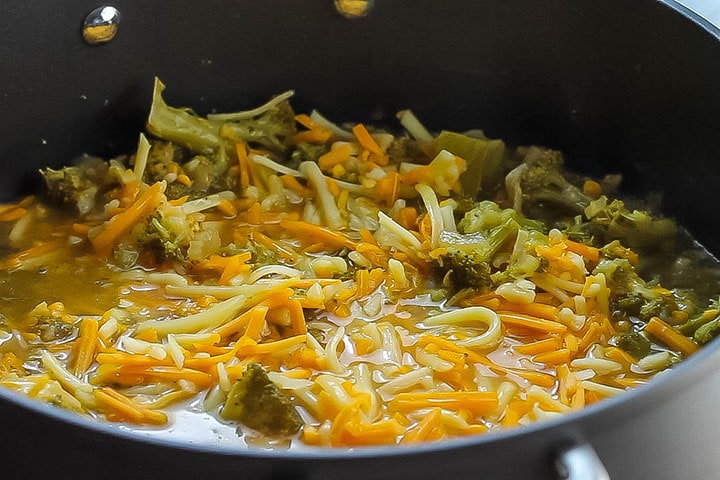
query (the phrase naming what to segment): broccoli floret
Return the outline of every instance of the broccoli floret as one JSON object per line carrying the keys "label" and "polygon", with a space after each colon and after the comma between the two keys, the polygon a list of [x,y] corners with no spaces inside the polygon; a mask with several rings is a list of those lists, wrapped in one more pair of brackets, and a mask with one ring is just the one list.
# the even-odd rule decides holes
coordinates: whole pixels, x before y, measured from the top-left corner
{"label": "broccoli floret", "polygon": [[646,301],[642,294],[635,292],[629,292],[625,293],[617,293],[612,296],[610,304],[611,310],[614,312],[616,320],[627,319],[628,316],[639,316],[641,310]]}
{"label": "broccoli floret", "polygon": [[179,165],[183,163],[187,157],[186,151],[181,147],[171,142],[161,141],[151,141],[151,147],[148,154],[146,168],[145,168],[143,180],[150,184],[164,180],[171,171],[171,165]]}
{"label": "broccoli floret", "polygon": [[254,363],[249,365],[241,377],[234,383],[229,392],[227,400],[221,412],[221,417],[226,420],[235,420],[267,436],[288,436],[297,432],[303,423],[291,400],[284,394],[278,386],[271,381],[263,367]]}
{"label": "broccoli floret", "polygon": [[54,342],[58,342],[67,339],[76,333],[76,328],[72,325],[64,322],[60,319],[48,316],[37,317],[35,324],[30,329],[33,333],[37,334],[41,341],[49,343]]}
{"label": "broccoli floret", "polygon": [[535,147],[530,147],[522,163],[508,174],[505,179],[506,188],[515,209],[529,217],[545,220],[549,223],[553,223],[560,219],[582,214],[590,202],[590,198],[583,194],[582,190],[568,181],[562,170],[563,160],[561,153],[557,151]]}
{"label": "broccoli floret", "polygon": [[264,149],[282,157],[289,149],[296,131],[294,113],[287,99],[276,103],[261,112],[249,115],[243,114],[215,115],[212,120],[201,117],[186,109],[174,108],[167,105],[161,96],[165,86],[156,78],[150,114],[148,119],[147,128],[150,133],[160,138],[180,144],[196,154],[213,155],[224,149],[232,151],[236,142],[240,140],[254,147]]}
{"label": "broccoli floret", "polygon": [[[484,222],[476,216],[474,210],[465,215],[473,218],[468,222],[476,222],[473,226],[469,227],[461,222],[461,233],[445,232],[441,235],[440,244],[446,251],[436,259],[436,270],[445,281],[449,281],[451,288],[455,289],[488,287],[494,284],[491,276],[492,272],[492,258],[505,243],[516,235],[520,226],[511,215],[506,217],[502,223]],[[481,209],[487,208],[484,204]]]}
{"label": "broccoli floret", "polygon": [[662,218],[654,218],[646,211],[627,209],[623,201],[616,199],[608,203],[607,198],[603,196],[591,204],[585,211],[588,221],[575,227],[575,231],[582,231],[594,237],[599,244],[606,244],[618,239],[626,247],[645,250],[658,248],[666,250],[674,246],[677,230],[675,222],[670,219]]}
{"label": "broccoli floret", "polygon": [[678,306],[671,295],[664,295],[655,299],[646,301],[641,307],[638,316],[641,320],[648,321],[653,317],[658,317],[662,319],[670,319],[673,311],[678,311]]}
{"label": "broccoli floret", "polygon": [[180,239],[164,226],[160,215],[154,215],[148,218],[143,231],[137,238],[138,246],[151,253],[156,262],[171,260],[176,260],[183,262],[187,262],[186,248],[180,245]]}
{"label": "broccoli floret", "polygon": [[121,242],[112,249],[114,264],[124,270],[128,270],[135,266],[139,260],[140,254],[136,247],[133,245],[126,244]]}
{"label": "broccoli floret", "polygon": [[603,273],[613,296],[623,296],[633,295],[644,300],[652,300],[661,296],[657,292],[648,287],[646,283],[637,273],[635,269],[627,259],[619,258],[621,259],[602,259],[593,271],[593,275]]}
{"label": "broccoli floret", "polygon": [[631,261],[635,261],[637,256],[631,249],[627,248],[621,244],[619,240],[614,240],[609,243],[605,245],[601,248],[601,255],[606,258],[613,259],[623,258]]}
{"label": "broccoli floret", "polygon": [[249,262],[250,263],[257,267],[265,265],[272,265],[277,264],[279,260],[277,251],[254,241],[250,240],[243,248],[231,242],[220,251],[223,256],[230,256],[250,252],[252,256]]}
{"label": "broccoli floret", "polygon": [[493,285],[491,274],[491,265],[482,255],[473,250],[458,249],[450,247],[445,255],[438,259],[437,265],[438,271],[443,278],[443,283],[455,290],[460,290],[464,288],[470,288],[479,289]]}
{"label": "broccoli floret", "polygon": [[513,251],[510,257],[508,266],[504,271],[494,277],[496,284],[508,282],[520,278],[526,278],[538,271],[542,271],[546,269],[548,261],[544,258],[536,256],[531,253],[536,245],[546,245],[548,240],[546,235],[537,230],[530,230],[520,229],[518,233]]}
{"label": "broccoli floret", "polygon": [[287,164],[288,167],[295,168],[301,163],[305,161],[310,161],[317,162],[318,158],[330,150],[329,146],[326,144],[322,144],[318,145],[306,143],[298,143],[293,151],[291,155],[291,160]]}
{"label": "broccoli floret", "polygon": [[640,277],[635,269],[627,259],[620,258],[616,259],[602,259],[592,274],[603,273],[611,292],[610,299],[610,304],[613,311],[611,316],[616,320],[634,317],[647,322],[653,317],[658,317],[667,322],[674,323],[673,312],[682,311],[688,314],[694,313],[696,309],[691,293],[678,290],[670,290],[653,287]]}
{"label": "broccoli floret", "polygon": [[649,354],[651,350],[651,343],[641,332],[630,332],[617,335],[615,339],[617,346],[637,359],[643,358]]}
{"label": "broccoli floret", "polygon": [[489,201],[482,201],[475,204],[474,208],[468,210],[458,224],[458,233],[444,232],[440,239],[441,246],[445,247],[446,252],[437,259],[436,272],[440,274],[449,286],[454,289],[491,287],[514,279],[527,277],[540,268],[542,261],[522,248],[510,255],[508,264],[503,270],[493,267],[492,260],[496,253],[509,241],[521,234],[526,244],[544,243],[546,239],[544,232],[546,228],[543,222],[529,219],[512,209],[502,209],[496,203]]}
{"label": "broccoli floret", "polygon": [[463,218],[458,224],[458,231],[463,234],[486,233],[492,229],[510,220],[512,220],[522,228],[529,230],[544,231],[546,227],[544,223],[540,221],[529,219],[512,209],[502,209],[497,203],[490,201],[482,201],[475,204],[471,210],[466,212]]}
{"label": "broccoli floret", "polygon": [[423,164],[428,162],[428,154],[422,150],[419,144],[416,140],[406,136],[396,136],[395,138],[388,148],[386,152],[392,163],[399,164],[402,162],[406,162]]}
{"label": "broccoli floret", "polygon": [[693,335],[694,340],[700,344],[704,344],[707,343],[720,333],[720,318],[716,317],[715,319],[706,323],[698,328]]}
{"label": "broccoli floret", "polygon": [[[647,314],[655,311],[661,306],[662,298],[660,294],[647,286],[646,282],[640,277],[627,259],[602,259],[592,273],[596,275],[603,273],[610,291],[610,299],[611,317],[616,321],[627,320],[631,317],[640,318],[643,313]],[[653,316],[651,315],[644,320],[647,320]]]}
{"label": "broccoli floret", "polygon": [[45,180],[45,188],[44,195],[50,202],[76,210],[82,216],[88,214],[95,208],[98,192],[105,179],[108,168],[108,164],[100,158],[85,156],[74,166],[70,166],[57,170],[49,168],[39,171]]}
{"label": "broccoli floret", "polygon": [[143,180],[150,184],[167,179],[169,174],[173,173],[177,176],[181,174],[186,175],[191,180],[190,184],[177,181],[171,181],[166,188],[165,193],[168,199],[176,199],[185,196],[194,199],[204,197],[210,194],[228,190],[235,190],[237,177],[233,175],[228,175],[228,164],[227,154],[222,149],[211,158],[205,155],[193,155],[185,149],[171,142],[159,141],[153,141],[148,157]]}

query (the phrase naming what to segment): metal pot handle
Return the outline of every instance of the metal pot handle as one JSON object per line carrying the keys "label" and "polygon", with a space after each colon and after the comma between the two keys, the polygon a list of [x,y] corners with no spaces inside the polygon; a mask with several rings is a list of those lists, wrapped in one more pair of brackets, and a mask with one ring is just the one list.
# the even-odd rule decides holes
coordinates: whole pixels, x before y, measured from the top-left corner
{"label": "metal pot handle", "polygon": [[560,451],[556,456],[555,463],[559,480],[610,480],[610,477],[605,467],[593,448],[588,444],[578,444]]}

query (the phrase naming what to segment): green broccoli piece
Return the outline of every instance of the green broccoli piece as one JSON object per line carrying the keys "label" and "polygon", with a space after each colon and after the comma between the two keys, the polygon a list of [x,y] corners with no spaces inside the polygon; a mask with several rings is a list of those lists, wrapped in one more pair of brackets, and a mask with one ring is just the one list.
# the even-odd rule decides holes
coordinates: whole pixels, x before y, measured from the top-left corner
{"label": "green broccoli piece", "polygon": [[715,319],[701,326],[697,329],[693,335],[693,339],[700,344],[704,344],[707,343],[720,333],[720,318],[715,317]]}
{"label": "green broccoli piece", "polygon": [[610,300],[612,318],[618,320],[634,317],[647,322],[653,317],[658,317],[666,322],[675,323],[673,312],[682,311],[689,315],[695,313],[696,307],[690,291],[657,289],[650,285],[638,275],[637,271],[627,259],[618,258],[616,259],[602,259],[593,272],[594,276],[602,272],[611,291]]}
{"label": "green broccoli piece", "polygon": [[234,243],[231,243],[221,249],[221,254],[224,256],[230,256],[250,252],[252,256],[249,263],[257,267],[265,265],[273,265],[279,262],[278,254],[276,250],[267,247],[250,239],[244,247],[241,247]]}
{"label": "green broccoli piece", "polygon": [[641,320],[648,321],[653,317],[658,317],[666,320],[671,318],[672,311],[678,311],[678,306],[672,295],[663,295],[658,298],[646,301],[640,308],[638,316]]}
{"label": "green broccoli piece", "polygon": [[670,219],[662,218],[654,218],[646,211],[627,209],[623,201],[616,199],[608,203],[607,198],[603,196],[591,204],[585,212],[588,218],[587,222],[577,227],[576,230],[581,230],[592,236],[601,244],[606,244],[618,239],[624,246],[634,249],[655,249],[668,250],[674,246],[677,229],[675,222]]}
{"label": "green broccoli piece", "polygon": [[166,179],[168,174],[173,171],[177,172],[178,165],[182,169],[181,173],[186,174],[192,182],[189,186],[178,181],[170,182],[166,188],[165,193],[168,199],[176,199],[187,195],[191,199],[201,198],[213,193],[229,190],[235,190],[237,182],[237,177],[233,175],[228,175],[229,159],[225,149],[221,149],[212,157],[205,155],[196,155],[179,145],[169,142],[156,140],[151,142],[151,148],[149,152],[143,180],[150,184]]}
{"label": "green broccoli piece", "polygon": [[626,319],[630,316],[639,316],[642,308],[646,300],[642,294],[635,292],[629,292],[623,293],[617,292],[611,297],[610,308],[615,313],[615,320]]}
{"label": "green broccoli piece", "polygon": [[428,154],[422,150],[418,141],[407,136],[396,136],[395,138],[388,148],[386,152],[391,160],[391,163],[398,164],[405,162],[424,164],[429,162]]}
{"label": "green broccoli piece", "polygon": [[558,151],[551,150],[533,146],[529,148],[523,162],[506,176],[505,184],[514,209],[529,217],[543,220],[554,224],[557,220],[581,214],[590,203],[591,199],[584,194],[580,188],[569,182],[562,170],[563,162],[562,154]]}
{"label": "green broccoli piece", "polygon": [[180,165],[185,162],[188,155],[185,149],[180,146],[168,141],[153,140],[148,155],[146,168],[145,168],[143,180],[150,184],[160,181],[165,179],[170,170],[170,165],[174,163]]}
{"label": "green broccoli piece", "polygon": [[679,332],[687,336],[692,336],[695,341],[701,344],[707,343],[720,333],[720,299],[712,299],[708,308],[691,318],[686,322],[678,327]]}
{"label": "green broccoli piece", "polygon": [[278,386],[271,381],[263,367],[254,363],[249,365],[241,377],[234,383],[229,392],[227,400],[220,414],[223,419],[238,421],[251,428],[267,436],[288,436],[297,432],[303,423],[291,400],[284,394]]}
{"label": "green broccoli piece", "polygon": [[180,239],[175,235],[166,227],[162,224],[162,218],[158,215],[154,215],[148,218],[143,231],[138,235],[137,240],[138,246],[151,253],[157,262],[171,260],[176,260],[183,262],[187,262],[186,248],[180,244]]}
{"label": "green broccoli piece", "polygon": [[287,166],[291,168],[297,168],[299,164],[305,161],[310,161],[317,162],[318,158],[329,151],[330,147],[326,144],[317,145],[306,143],[298,143],[293,151],[291,155],[291,161],[287,162]]}
{"label": "green broccoli piece", "polygon": [[542,221],[529,219],[512,209],[502,209],[497,203],[490,201],[483,201],[475,203],[472,209],[466,212],[463,218],[458,224],[458,231],[463,234],[487,233],[492,229],[497,227],[511,220],[518,224],[520,228],[528,230],[545,231],[546,227]]}
{"label": "green broccoli piece", "polygon": [[73,209],[83,216],[91,212],[96,207],[96,201],[100,187],[104,183],[106,174],[108,170],[108,163],[97,157],[83,156],[76,165],[64,167],[58,170],[47,168],[40,171],[45,183],[44,195],[49,202]]}
{"label": "green broccoli piece", "polygon": [[[593,272],[593,275],[603,273],[613,296],[617,296],[624,297],[630,295],[640,298],[644,301],[657,299],[660,295],[646,284],[646,283],[637,273],[635,269],[627,259],[621,258],[616,259],[601,259]],[[637,308],[633,301],[632,308]]]}
{"label": "green broccoli piece", "polygon": [[254,147],[264,149],[282,157],[289,149],[296,131],[294,113],[287,100],[275,103],[260,113],[252,115],[215,115],[213,119],[203,118],[186,109],[169,107],[162,98],[162,93],[165,87],[160,80],[156,78],[151,108],[147,124],[148,131],[159,138],[177,143],[187,148],[194,153],[212,156],[224,149],[232,151],[235,141],[242,140]]}
{"label": "green broccoli piece", "polygon": [[620,334],[615,337],[615,342],[617,346],[637,359],[643,358],[649,354],[651,350],[651,343],[641,332],[629,332]]}
{"label": "green broccoli piece", "polygon": [[466,288],[480,289],[484,287],[488,287],[493,285],[490,262],[481,254],[474,250],[467,250],[454,248],[450,247],[445,255],[438,259],[436,266],[444,284],[456,291]]}
{"label": "green broccoli piece", "polygon": [[127,244],[122,242],[113,248],[112,254],[115,265],[124,270],[128,270],[135,266],[139,260],[140,254],[136,247],[137,246]]}
{"label": "green broccoli piece", "polygon": [[41,341],[49,343],[62,341],[71,337],[77,334],[77,328],[70,324],[66,323],[60,319],[49,316],[40,316],[35,319],[35,323],[30,329],[30,331],[38,335]]}
{"label": "green broccoli piece", "polygon": [[446,150],[464,159],[467,164],[467,170],[461,175],[460,180],[465,194],[473,198],[477,197],[480,192],[487,198],[492,196],[502,184],[502,162],[505,151],[505,143],[501,140],[492,140],[485,138],[476,138],[464,134],[447,131],[442,131],[434,140],[435,151]]}
{"label": "green broccoli piece", "polygon": [[[490,219],[487,223],[480,219],[475,210],[466,214],[467,222],[461,221],[459,225],[460,233],[442,232],[440,245],[447,250],[436,261],[436,271],[450,287],[457,290],[465,288],[479,289],[493,285],[492,275],[492,258],[508,240],[515,237],[521,225],[509,214],[500,224]],[[482,202],[478,208],[495,212],[485,204],[493,202]]]}
{"label": "green broccoli piece", "polygon": [[517,278],[524,278],[541,268],[541,260],[522,249],[511,254],[507,268],[499,269],[492,266],[493,257],[509,241],[521,234],[528,244],[542,243],[546,242],[545,225],[542,221],[529,219],[512,209],[503,209],[497,204],[491,201],[476,202],[473,208],[466,212],[458,224],[458,233],[444,232],[441,236],[440,246],[446,248],[446,253],[436,260],[436,272],[441,275],[447,286],[453,289],[490,287]]}

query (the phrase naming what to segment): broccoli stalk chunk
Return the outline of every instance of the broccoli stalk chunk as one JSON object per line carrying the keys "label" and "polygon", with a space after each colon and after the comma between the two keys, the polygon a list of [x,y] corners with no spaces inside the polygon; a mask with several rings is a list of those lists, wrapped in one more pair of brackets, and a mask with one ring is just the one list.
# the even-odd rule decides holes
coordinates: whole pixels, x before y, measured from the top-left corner
{"label": "broccoli stalk chunk", "polygon": [[227,400],[221,412],[221,417],[226,420],[235,420],[267,436],[288,436],[297,432],[303,424],[299,415],[291,401],[281,390],[278,386],[271,381],[263,367],[254,363],[249,365],[241,377],[231,387]]}
{"label": "broccoli stalk chunk", "polygon": [[294,113],[287,99],[269,104],[269,108],[263,109],[259,113],[234,117],[229,114],[218,120],[203,118],[186,109],[169,107],[162,98],[162,92],[166,86],[156,77],[151,108],[147,124],[148,131],[158,137],[181,145],[196,153],[208,155],[216,154],[222,149],[231,150],[238,139],[251,145],[265,149],[277,155],[282,155],[287,152],[296,132]]}
{"label": "broccoli stalk chunk", "polygon": [[467,135],[443,130],[435,139],[435,147],[436,151],[446,150],[464,159],[467,163],[467,169],[460,177],[464,193],[474,198],[481,193],[486,198],[491,197],[500,186],[502,182],[502,161],[505,151],[505,146],[503,140],[492,140],[485,138],[477,138]]}

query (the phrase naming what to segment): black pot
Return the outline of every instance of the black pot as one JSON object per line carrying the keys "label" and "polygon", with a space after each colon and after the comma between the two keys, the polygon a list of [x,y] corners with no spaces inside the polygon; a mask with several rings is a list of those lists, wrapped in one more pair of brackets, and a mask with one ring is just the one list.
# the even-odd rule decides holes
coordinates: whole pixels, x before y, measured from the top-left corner
{"label": "black pot", "polygon": [[[85,15],[100,5],[86,0],[31,2],[12,0],[1,4],[0,74],[0,194],[5,200],[33,188],[37,167],[64,164],[83,151],[104,156],[132,149],[148,108],[153,75],[170,85],[166,96],[171,104],[193,106],[198,112],[239,109],[255,104],[272,94],[294,87],[299,109],[315,107],[334,120],[391,121],[395,111],[409,106],[432,128],[484,128],[487,134],[515,144],[542,144],[563,150],[571,166],[586,173],[623,172],[626,190],[640,194],[652,190],[665,191],[665,208],[713,251],[720,252],[716,194],[720,171],[720,139],[715,121],[720,115],[720,32],[670,0],[543,1],[419,0],[378,1],[367,17],[350,21],[337,14],[331,0],[295,0],[176,2],[116,0],[123,19],[116,39],[100,47],[84,44],[80,31]],[[601,471],[592,452],[577,446],[591,445],[613,479],[701,479],[718,478],[720,430],[715,424],[720,415],[720,343],[716,341],[647,386],[560,419],[501,433],[416,447],[276,452],[231,450],[145,439],[0,390],[0,478],[249,478],[368,479],[495,478],[499,479],[602,478],[582,475],[585,466]]]}

